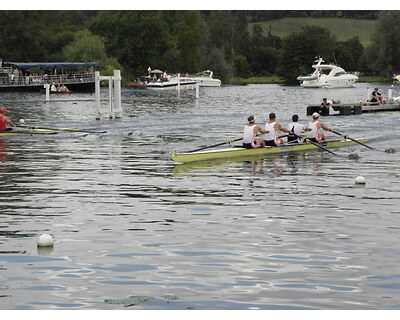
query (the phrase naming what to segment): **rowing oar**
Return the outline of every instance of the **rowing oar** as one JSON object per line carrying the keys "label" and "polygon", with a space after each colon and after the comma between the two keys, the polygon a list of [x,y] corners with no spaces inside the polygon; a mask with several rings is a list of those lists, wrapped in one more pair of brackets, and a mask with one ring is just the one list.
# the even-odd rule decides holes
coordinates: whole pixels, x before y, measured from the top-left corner
{"label": "rowing oar", "polygon": [[209,146],[204,147],[189,151],[186,152],[188,153],[195,152],[219,146],[226,144],[230,144],[234,142],[236,142],[243,139],[244,138],[237,138],[239,139],[229,140],[224,142]]}
{"label": "rowing oar", "polygon": [[[342,156],[338,154],[326,148],[325,148],[318,143],[315,142],[310,140],[311,139],[306,138],[305,139],[307,142],[312,144],[325,151],[337,156]],[[298,138],[302,138],[302,137],[294,133],[290,133],[292,134]]]}
{"label": "rowing oar", "polygon": [[332,132],[336,134],[345,138],[345,139],[347,138],[359,144],[364,146],[365,147],[370,149],[373,150],[389,153],[394,153],[395,151],[394,149],[390,148],[386,150],[382,150],[374,148],[363,143],[357,140],[352,138],[347,135],[340,133],[336,131],[332,130]]}
{"label": "rowing oar", "polygon": [[40,127],[19,125],[19,126],[24,128],[40,130],[40,129],[47,130],[52,130],[62,132],[75,132],[92,133],[105,133],[108,131],[96,131],[84,130],[72,128],[56,128]]}
{"label": "rowing oar", "polygon": [[336,131],[332,130],[332,132],[347,139],[347,138],[355,142],[368,148],[372,150],[376,150],[375,149],[361,142],[346,135],[340,133]]}

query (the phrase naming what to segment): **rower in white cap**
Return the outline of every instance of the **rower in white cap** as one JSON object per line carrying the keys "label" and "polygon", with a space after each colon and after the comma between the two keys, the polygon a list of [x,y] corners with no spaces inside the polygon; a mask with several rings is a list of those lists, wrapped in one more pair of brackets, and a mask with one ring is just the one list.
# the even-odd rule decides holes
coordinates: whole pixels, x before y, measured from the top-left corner
{"label": "rower in white cap", "polygon": [[328,131],[332,131],[332,129],[325,125],[323,122],[319,121],[320,114],[316,112],[315,111],[312,115],[312,119],[310,123],[308,124],[308,128],[312,130],[308,132],[308,134],[307,138],[312,142],[318,143],[325,140],[325,136],[324,135],[321,131],[321,129]]}

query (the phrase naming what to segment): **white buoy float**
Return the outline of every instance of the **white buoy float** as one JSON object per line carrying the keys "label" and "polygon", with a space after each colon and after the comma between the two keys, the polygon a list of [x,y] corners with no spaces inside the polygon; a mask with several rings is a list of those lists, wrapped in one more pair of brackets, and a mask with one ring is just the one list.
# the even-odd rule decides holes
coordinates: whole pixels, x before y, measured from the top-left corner
{"label": "white buoy float", "polygon": [[40,247],[52,247],[54,244],[54,240],[52,236],[48,234],[41,234],[37,239],[37,246]]}
{"label": "white buoy float", "polygon": [[24,124],[25,122],[25,120],[24,119],[20,119],[19,122],[20,124]]}
{"label": "white buoy float", "polygon": [[366,179],[362,176],[357,176],[355,179],[355,184],[361,185],[365,185],[366,183]]}

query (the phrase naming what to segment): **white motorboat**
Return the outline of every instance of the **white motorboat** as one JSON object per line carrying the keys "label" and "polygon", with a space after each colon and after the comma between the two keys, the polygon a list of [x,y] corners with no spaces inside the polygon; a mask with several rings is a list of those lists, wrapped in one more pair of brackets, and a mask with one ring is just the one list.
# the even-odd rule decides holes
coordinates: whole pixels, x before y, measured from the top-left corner
{"label": "white motorboat", "polygon": [[358,73],[348,73],[342,68],[336,65],[332,64],[323,64],[324,60],[319,57],[312,66],[315,69],[314,72],[306,76],[298,76],[296,80],[299,80],[302,87],[309,88],[340,88],[353,87],[356,81],[358,81]]}
{"label": "white motorboat", "polygon": [[213,76],[213,71],[208,70],[198,73],[191,78],[195,80],[199,83],[200,88],[201,87],[220,87],[221,85],[221,80],[219,79],[214,79]]}
{"label": "white motorboat", "polygon": [[164,71],[163,76],[159,77],[154,77],[152,81],[147,84],[147,88],[151,90],[166,91],[166,90],[171,91],[175,90],[176,91],[180,90],[181,91],[192,90],[196,88],[197,82],[193,78],[187,77],[173,76],[167,75]]}

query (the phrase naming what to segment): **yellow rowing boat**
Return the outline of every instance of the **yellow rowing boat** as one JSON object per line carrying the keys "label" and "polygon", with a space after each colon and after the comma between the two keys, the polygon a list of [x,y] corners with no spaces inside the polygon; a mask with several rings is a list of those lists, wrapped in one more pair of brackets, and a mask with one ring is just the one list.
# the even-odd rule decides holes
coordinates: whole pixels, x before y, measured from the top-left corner
{"label": "yellow rowing boat", "polygon": [[51,134],[55,134],[59,131],[57,130],[43,129],[39,128],[37,129],[20,130],[4,131],[0,131],[0,137],[5,136],[10,136],[27,135],[46,134],[46,135]]}
{"label": "yellow rowing boat", "polygon": [[[336,140],[326,141],[321,144],[310,143],[288,144],[276,147],[268,147],[252,149],[248,149],[240,147],[234,147],[221,149],[202,151],[182,153],[174,151],[171,154],[171,159],[177,162],[184,163],[202,161],[219,159],[240,158],[252,156],[258,157],[273,154],[278,154],[292,152],[305,151],[321,149],[339,148],[356,144],[356,142],[347,138],[346,140]],[[364,143],[368,139],[358,139],[357,141]]]}

